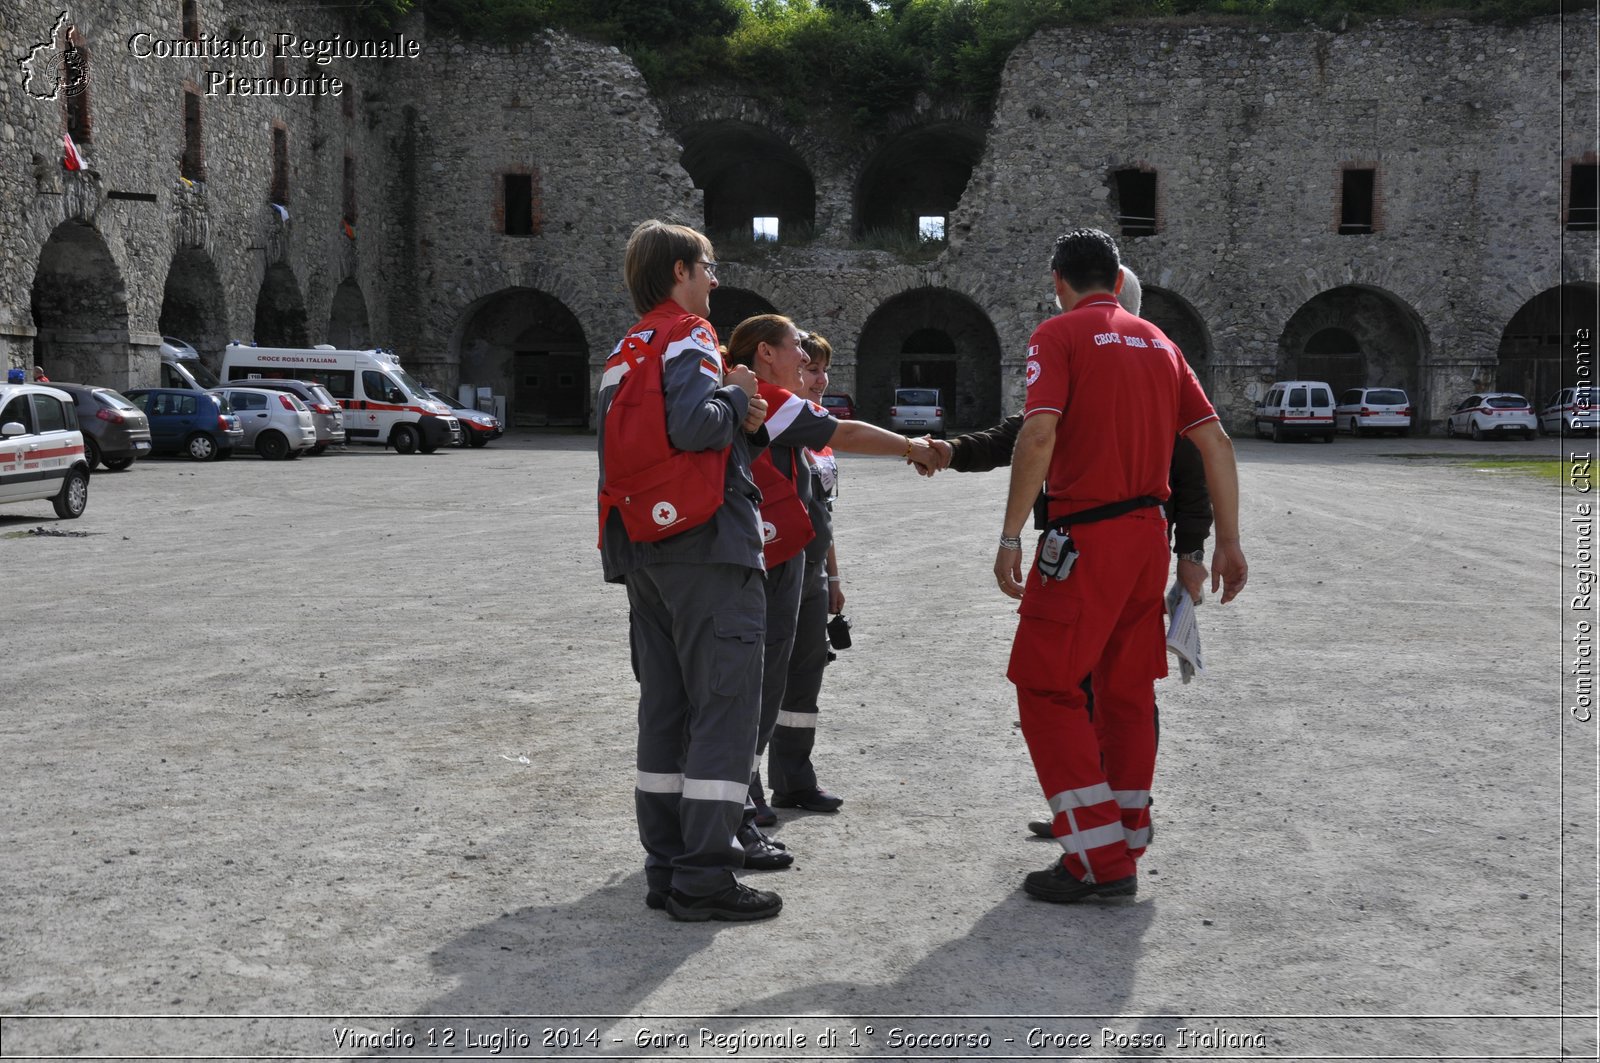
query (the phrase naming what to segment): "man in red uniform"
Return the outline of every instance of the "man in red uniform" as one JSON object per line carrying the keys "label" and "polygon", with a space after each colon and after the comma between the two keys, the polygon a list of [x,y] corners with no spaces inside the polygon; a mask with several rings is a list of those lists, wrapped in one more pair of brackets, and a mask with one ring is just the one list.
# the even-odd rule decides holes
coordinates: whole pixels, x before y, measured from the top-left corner
{"label": "man in red uniform", "polygon": [[[1079,228],[1058,239],[1051,264],[1056,293],[1065,312],[1044,322],[1033,334],[1028,352],[1025,418],[1015,446],[1007,507],[994,569],[1001,590],[1022,603],[1007,677],[1017,686],[1021,725],[1065,854],[1051,868],[1028,875],[1023,886],[1030,895],[1058,903],[1132,895],[1137,890],[1136,861],[1143,853],[1155,752],[1153,681],[1167,674],[1162,598],[1169,564],[1164,512],[1173,436],[1186,435],[1201,452],[1216,519],[1211,589],[1222,585],[1224,605],[1242,591],[1248,575],[1238,531],[1238,482],[1231,442],[1180,351],[1156,326],[1123,310],[1114,295],[1120,264],[1116,243],[1102,231]],[[1030,516],[1040,481],[1045,481],[1051,522],[1024,587],[1020,533]],[[1080,683],[1092,673],[1096,709],[1091,720]]]}

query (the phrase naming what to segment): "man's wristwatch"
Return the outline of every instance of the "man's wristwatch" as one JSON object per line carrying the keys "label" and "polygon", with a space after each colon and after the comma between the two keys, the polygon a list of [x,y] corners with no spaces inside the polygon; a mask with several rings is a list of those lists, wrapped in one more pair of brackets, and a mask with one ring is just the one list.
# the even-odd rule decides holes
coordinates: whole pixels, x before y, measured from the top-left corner
{"label": "man's wristwatch", "polygon": [[1186,553],[1181,552],[1176,554],[1178,561],[1186,561],[1197,564],[1204,564],[1204,548]]}

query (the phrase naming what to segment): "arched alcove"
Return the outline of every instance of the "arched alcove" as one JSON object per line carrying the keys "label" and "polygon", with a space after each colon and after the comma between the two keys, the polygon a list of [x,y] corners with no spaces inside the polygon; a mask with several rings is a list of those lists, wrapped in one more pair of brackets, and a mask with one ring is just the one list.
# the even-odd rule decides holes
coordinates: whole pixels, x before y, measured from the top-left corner
{"label": "arched alcove", "polygon": [[31,308],[35,329],[34,360],[52,379],[104,385],[121,388],[134,385],[130,377],[127,296],[121,272],[102,237],[91,225],[69,220],[56,227],[42,249],[31,290]]}
{"label": "arched alcove", "polygon": [[855,400],[863,418],[885,423],[896,386],[940,387],[948,431],[991,424],[1000,418],[1000,348],[997,333],[985,312],[968,297],[945,288],[926,287],[904,292],[884,302],[865,323],[856,350]]}
{"label": "arched alcove", "polygon": [[184,248],[174,255],[165,283],[158,328],[161,335],[180,338],[195,348],[213,371],[219,370],[221,353],[229,341],[224,291],[216,266],[207,252],[198,248]]}
{"label": "arched alcove", "polygon": [[894,239],[915,239],[919,234],[918,218],[930,216],[945,219],[957,206],[984,148],[982,130],[955,124],[946,124],[905,131],[878,147],[863,168],[857,184],[854,231],[857,238],[879,236]]}
{"label": "arched alcove", "polygon": [[1427,409],[1420,366],[1426,361],[1429,340],[1417,311],[1392,293],[1373,287],[1348,285],[1324,291],[1306,302],[1292,316],[1279,337],[1278,378],[1327,381],[1336,395],[1350,388],[1370,386],[1404,387],[1417,407]]}
{"label": "arched alcove", "polygon": [[1538,405],[1561,387],[1577,382],[1575,345],[1583,332],[1589,371],[1584,382],[1595,383],[1593,348],[1597,332],[1597,288],[1592,284],[1567,284],[1546,289],[1527,301],[1506,323],[1497,352],[1495,389],[1521,393]]}
{"label": "arched alcove", "polygon": [[772,131],[743,121],[718,121],[697,125],[683,131],[681,165],[704,195],[704,229],[712,239],[748,244],[754,237],[754,218],[776,218],[776,241],[781,242],[810,238],[815,218],[815,184],[808,166],[794,148]]}
{"label": "arched alcove", "polygon": [[298,282],[291,267],[281,262],[267,267],[256,303],[254,323],[254,340],[258,345],[280,347],[306,347],[310,345],[306,311]]}
{"label": "arched alcove", "polygon": [[1210,392],[1211,339],[1203,319],[1189,302],[1170,290],[1154,286],[1147,285],[1143,288],[1141,316],[1153,323],[1177,345],[1203,386]]}
{"label": "arched alcove", "polygon": [[366,302],[360,284],[352,277],[348,277],[337,287],[332,302],[326,342],[341,349],[364,349],[373,345]]}
{"label": "arched alcove", "polygon": [[507,424],[520,427],[587,427],[592,399],[589,386],[588,347],[580,321],[556,296],[534,288],[507,288],[478,300],[464,312],[456,351],[462,385],[491,389],[492,394],[505,397]]}
{"label": "arched alcove", "polygon": [[746,318],[762,314],[770,314],[778,312],[770,302],[758,294],[744,289],[728,287],[719,287],[712,292],[710,302],[710,321],[720,342],[725,345],[737,325]]}

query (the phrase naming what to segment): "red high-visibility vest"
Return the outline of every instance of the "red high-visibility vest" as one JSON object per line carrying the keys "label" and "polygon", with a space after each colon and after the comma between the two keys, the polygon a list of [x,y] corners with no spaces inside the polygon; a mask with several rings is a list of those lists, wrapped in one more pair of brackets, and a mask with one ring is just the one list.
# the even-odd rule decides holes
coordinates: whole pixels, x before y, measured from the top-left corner
{"label": "red high-visibility vest", "polygon": [[[604,446],[605,481],[600,490],[599,524],[602,536],[611,511],[620,511],[629,540],[654,543],[706,523],[723,503],[729,447],[702,451],[681,451],[672,445],[667,434],[663,384],[663,356],[670,340],[691,336],[700,328],[710,340],[711,354],[702,358],[702,370],[720,379],[721,369],[714,333],[703,319],[675,308],[650,312],[630,333],[607,362],[605,372],[621,376],[616,391],[604,413],[606,436]],[[693,350],[679,356],[695,357]]]}

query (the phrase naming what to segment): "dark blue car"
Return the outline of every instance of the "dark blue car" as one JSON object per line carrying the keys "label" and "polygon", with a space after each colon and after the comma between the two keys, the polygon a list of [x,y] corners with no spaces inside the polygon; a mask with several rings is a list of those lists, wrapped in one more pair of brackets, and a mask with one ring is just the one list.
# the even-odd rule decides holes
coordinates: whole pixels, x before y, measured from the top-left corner
{"label": "dark blue car", "polygon": [[240,418],[236,415],[225,397],[209,392],[163,388],[146,388],[127,391],[125,396],[142,410],[148,417],[154,452],[183,453],[193,460],[208,461],[227,456],[243,441],[244,432]]}

